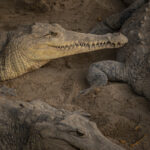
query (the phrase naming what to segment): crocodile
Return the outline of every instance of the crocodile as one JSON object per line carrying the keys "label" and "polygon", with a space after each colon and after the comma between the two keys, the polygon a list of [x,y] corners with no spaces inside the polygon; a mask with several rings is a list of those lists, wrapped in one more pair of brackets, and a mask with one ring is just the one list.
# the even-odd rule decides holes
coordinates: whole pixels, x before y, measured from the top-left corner
{"label": "crocodile", "polygon": [[1,97],[0,106],[0,150],[80,150],[78,149],[87,150],[103,150],[125,150],[125,149],[106,138],[99,130],[96,124],[89,120],[90,115],[88,113],[80,111],[75,111],[71,112],[63,109],[57,109],[42,101],[36,100],[29,102],[14,101],[6,99],[5,97]]}
{"label": "crocodile", "polygon": [[[145,3],[141,5],[140,6],[140,7],[132,13],[130,17],[123,23],[120,29],[120,32],[127,36],[129,41],[124,47],[119,49],[117,53],[116,61],[114,60],[105,60],[91,64],[91,65],[88,72],[87,79],[91,86],[92,85],[105,85],[110,81],[122,81],[128,83],[132,88],[138,95],[144,96],[148,99],[150,99],[150,27],[150,2],[142,1]],[[102,31],[104,33],[97,25],[92,31],[93,33],[98,34]],[[140,1],[142,0],[137,0],[136,3]],[[129,12],[125,10],[124,12]],[[120,16],[123,18],[122,14]],[[119,23],[118,28],[120,25]],[[115,15],[112,16],[115,17]]]}
{"label": "crocodile", "polygon": [[88,33],[81,33],[67,30],[57,24],[41,23],[33,23],[35,24],[21,26],[17,29],[13,31],[1,32],[0,33],[0,81],[12,79],[22,75],[28,72],[39,68],[49,62],[50,60],[66,56],[82,53],[89,52],[102,49],[111,48],[117,48],[121,47],[129,41],[123,34],[119,33],[108,33],[104,35],[95,35]]}

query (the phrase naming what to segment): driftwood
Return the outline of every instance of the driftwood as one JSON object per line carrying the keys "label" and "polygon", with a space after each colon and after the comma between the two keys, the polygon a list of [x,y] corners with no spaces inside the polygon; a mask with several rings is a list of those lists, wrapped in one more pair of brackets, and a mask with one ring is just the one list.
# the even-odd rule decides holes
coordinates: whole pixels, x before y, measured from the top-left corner
{"label": "driftwood", "polygon": [[9,101],[1,98],[0,103],[0,150],[73,150],[77,149],[86,150],[124,150],[121,147],[113,143],[106,138],[102,134],[98,129],[95,123],[88,120],[89,114],[81,112],[69,112],[65,110],[58,110],[39,100],[31,102],[23,102]]}

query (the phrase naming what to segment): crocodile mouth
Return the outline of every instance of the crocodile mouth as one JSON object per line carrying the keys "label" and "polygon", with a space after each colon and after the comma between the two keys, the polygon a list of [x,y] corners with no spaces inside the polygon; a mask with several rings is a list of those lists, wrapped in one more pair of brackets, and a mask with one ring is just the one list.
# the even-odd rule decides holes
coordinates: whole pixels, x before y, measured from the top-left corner
{"label": "crocodile mouth", "polygon": [[57,45],[52,45],[50,46],[58,49],[67,49],[82,48],[94,49],[97,48],[95,49],[101,48],[99,49],[104,48],[118,48],[123,46],[125,44],[123,44],[119,42],[114,43],[109,41],[106,42],[106,41],[102,42],[78,42],[71,44]]}

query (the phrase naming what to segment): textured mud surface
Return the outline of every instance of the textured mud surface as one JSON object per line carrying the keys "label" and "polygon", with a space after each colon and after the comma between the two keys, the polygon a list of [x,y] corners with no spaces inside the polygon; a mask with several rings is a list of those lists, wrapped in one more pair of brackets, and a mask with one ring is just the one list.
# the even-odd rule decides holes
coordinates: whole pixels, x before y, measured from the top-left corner
{"label": "textured mud surface", "polygon": [[[1,88],[0,91],[1,95],[2,95],[15,100],[28,101],[39,99],[44,101],[56,107],[72,110],[84,109],[91,114],[91,119],[95,121],[102,132],[105,135],[113,141],[123,146],[128,149],[139,150],[149,150],[150,144],[150,135],[149,131],[150,127],[150,104],[145,99],[134,94],[128,86],[124,84],[111,84],[105,87],[91,90],[91,91],[81,95],[76,98],[80,91],[89,87],[86,82],[85,77],[87,73],[87,70],[90,64],[97,61],[107,59],[115,59],[115,50],[105,50],[103,51],[73,56],[60,59],[54,60],[40,69],[24,75],[16,79],[0,83]],[[21,24],[29,24],[35,22],[41,22],[58,23],[68,29],[83,32],[88,32],[98,20],[100,20],[108,16],[113,13],[121,11],[124,7],[120,0],[102,0],[104,1],[96,0],[57,0],[49,5],[44,3],[41,5],[30,5],[29,0],[24,0],[27,4],[18,3],[15,5],[15,1],[9,0],[0,0],[0,30],[12,30]],[[41,2],[48,2],[45,0],[41,0]],[[12,89],[7,90],[7,87]]]}

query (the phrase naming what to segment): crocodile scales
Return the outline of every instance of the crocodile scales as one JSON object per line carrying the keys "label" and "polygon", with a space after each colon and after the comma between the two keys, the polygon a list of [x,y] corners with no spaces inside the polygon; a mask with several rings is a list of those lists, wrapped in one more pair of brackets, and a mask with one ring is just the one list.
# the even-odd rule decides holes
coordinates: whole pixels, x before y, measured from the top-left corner
{"label": "crocodile scales", "polygon": [[[122,81],[126,82],[130,85],[131,85],[133,89],[136,93],[140,95],[144,95],[146,98],[150,99],[150,2],[145,2],[146,4],[142,5],[140,4],[141,8],[137,9],[132,15],[122,26],[120,31],[128,37],[129,41],[123,48],[119,49],[118,53],[117,54],[117,61],[110,60],[102,61],[95,63],[90,66],[89,71],[87,78],[90,84],[93,85],[106,85],[108,81],[108,80],[113,81]],[[100,32],[100,28],[97,27],[93,29],[94,34],[95,33]],[[142,0],[137,0],[136,3],[139,2],[145,1]],[[129,8],[128,10],[131,12]],[[125,12],[128,13],[128,11]]]}

